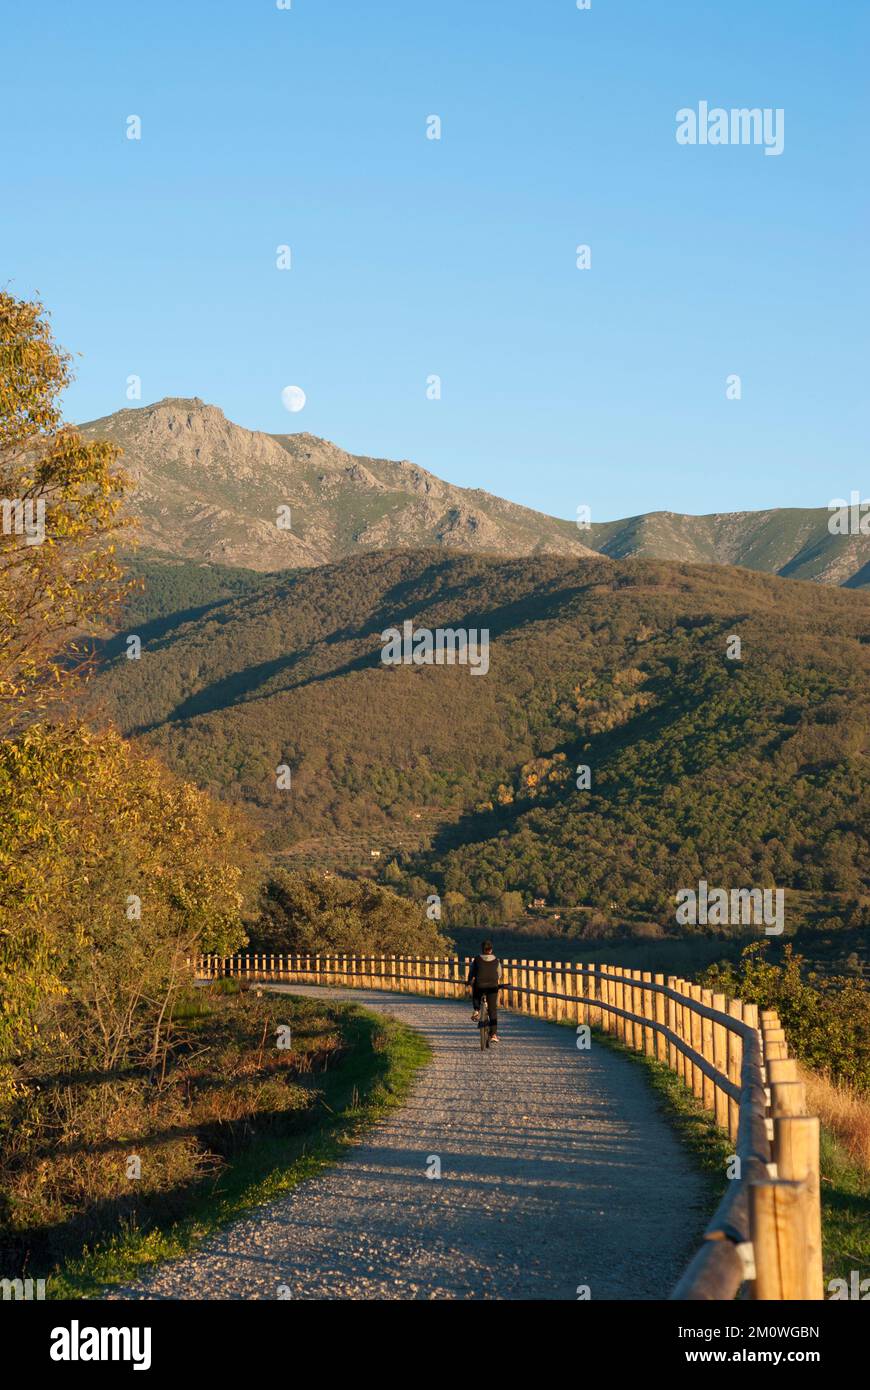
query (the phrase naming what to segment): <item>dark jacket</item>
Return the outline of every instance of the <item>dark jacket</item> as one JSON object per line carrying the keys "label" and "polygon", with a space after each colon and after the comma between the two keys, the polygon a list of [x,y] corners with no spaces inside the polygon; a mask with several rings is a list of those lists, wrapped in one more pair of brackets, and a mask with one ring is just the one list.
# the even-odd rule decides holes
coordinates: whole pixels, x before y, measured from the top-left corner
{"label": "dark jacket", "polygon": [[475,986],[479,989],[497,988],[501,979],[501,964],[498,958],[493,954],[475,956],[471,964],[467,983]]}

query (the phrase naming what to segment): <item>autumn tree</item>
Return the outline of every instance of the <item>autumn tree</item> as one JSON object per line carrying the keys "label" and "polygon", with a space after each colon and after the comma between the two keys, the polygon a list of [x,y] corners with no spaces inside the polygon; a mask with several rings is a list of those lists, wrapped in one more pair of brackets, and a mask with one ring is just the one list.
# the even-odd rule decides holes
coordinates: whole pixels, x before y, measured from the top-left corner
{"label": "autumn tree", "polygon": [[245,825],[236,813],[176,778],[113,732],[96,734],[78,726],[46,728],[35,724],[14,739],[0,740],[0,1033],[0,1096],[14,1093],[16,1068],[21,1059],[49,1049],[55,1066],[65,1057],[72,1069],[86,1062],[108,1069],[140,1064],[159,1070],[169,1041],[173,998],[189,980],[185,959],[196,952],[232,953],[246,940],[242,917],[247,870],[252,867]]}
{"label": "autumn tree", "polygon": [[60,690],[87,657],[83,636],[96,622],[104,622],[129,589],[114,554],[116,534],[122,524],[121,507],[127,480],[117,465],[120,450],[110,442],[85,440],[75,428],[63,423],[60,396],[71,380],[71,358],[56,345],[43,306],[1,291],[0,296],[0,726],[8,727],[30,717]]}
{"label": "autumn tree", "polygon": [[[55,345],[42,306],[0,292],[0,691],[0,859],[0,1102],[22,1099],[22,1078],[37,1062],[109,1069],[144,1066],[158,1073],[171,1043],[173,1001],[190,980],[185,958],[197,950],[231,952],[245,941],[242,913],[247,833],[240,819],[142,754],[112,731],[96,734],[63,716],[59,699],[83,664],[87,629],[104,622],[129,588],[114,553],[126,480],[116,466],[119,451],[111,443],[87,441],[62,421],[59,396],[70,380],[70,358]],[[7,1105],[0,1123],[13,1124]],[[40,722],[52,702],[52,722]]]}

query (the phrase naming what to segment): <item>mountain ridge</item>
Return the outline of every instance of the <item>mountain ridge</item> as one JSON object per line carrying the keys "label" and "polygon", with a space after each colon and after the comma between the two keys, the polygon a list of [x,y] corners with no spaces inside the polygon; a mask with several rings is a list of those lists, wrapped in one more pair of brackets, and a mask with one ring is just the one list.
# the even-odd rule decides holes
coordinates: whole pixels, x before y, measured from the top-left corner
{"label": "mountain ridge", "polygon": [[[859,587],[870,583],[870,536],[834,536],[828,532],[828,509],[775,508],[693,516],[662,510],[589,525],[582,530],[569,520],[552,517],[482,490],[449,484],[413,461],[357,455],[306,431],[279,435],[243,428],[199,398],[168,397],[151,405],[126,409],[79,426],[84,436],[110,438],[124,449],[123,465],[135,481],[130,503],[139,520],[141,545],[148,554],[270,572],[329,563],[366,550],[440,547],[446,551],[515,556],[555,554],[577,559],[589,555],[731,565],[831,585]],[[289,508],[289,529],[278,528],[280,507]]]}

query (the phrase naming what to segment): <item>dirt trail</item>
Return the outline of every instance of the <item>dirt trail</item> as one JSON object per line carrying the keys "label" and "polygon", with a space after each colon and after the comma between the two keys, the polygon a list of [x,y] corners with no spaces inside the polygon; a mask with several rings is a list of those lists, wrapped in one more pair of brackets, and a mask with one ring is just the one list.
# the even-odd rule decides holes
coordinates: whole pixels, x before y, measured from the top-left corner
{"label": "dirt trail", "polygon": [[[580,1052],[571,1029],[512,1013],[503,1018],[501,1049],[481,1054],[467,1004],[373,991],[313,991],[293,985],[293,993],[336,994],[405,1021],[427,1037],[435,1053],[406,1102],[349,1152],[347,1160],[207,1240],[196,1253],[163,1266],[139,1285],[113,1293],[123,1298],[358,1299],[577,1299],[578,1286],[588,1285],[593,1300],[665,1298],[688,1260],[710,1204],[704,1182],[660,1111],[640,1068],[601,1045]],[[440,1160],[441,1179],[426,1177],[435,1167],[432,1156]]]}

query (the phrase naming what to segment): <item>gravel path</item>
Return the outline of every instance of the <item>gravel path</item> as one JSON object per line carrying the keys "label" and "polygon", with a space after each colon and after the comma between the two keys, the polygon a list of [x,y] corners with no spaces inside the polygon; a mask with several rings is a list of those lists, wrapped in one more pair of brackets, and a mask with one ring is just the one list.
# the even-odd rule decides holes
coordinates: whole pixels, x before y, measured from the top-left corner
{"label": "gravel path", "polygon": [[[659,1110],[640,1068],[593,1041],[591,1051],[577,1051],[573,1030],[520,1015],[504,1016],[501,1049],[481,1054],[467,1004],[372,991],[331,991],[292,986],[291,993],[336,994],[397,1017],[425,1034],[435,1050],[431,1064],[420,1073],[407,1104],[383,1122],[337,1166],[208,1239],[195,1253],[164,1265],[138,1286],[113,1291],[118,1298],[235,1299],[577,1299],[579,1286],[588,1285],[592,1299],[650,1299],[666,1297],[689,1258],[710,1204],[703,1181]],[[441,1179],[426,1177],[434,1155],[440,1159]]]}

